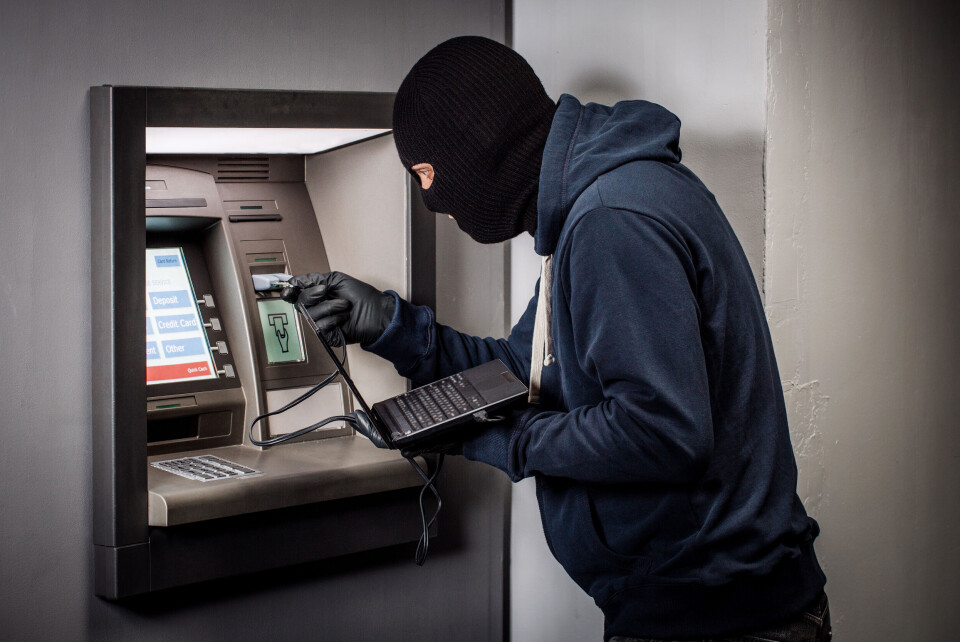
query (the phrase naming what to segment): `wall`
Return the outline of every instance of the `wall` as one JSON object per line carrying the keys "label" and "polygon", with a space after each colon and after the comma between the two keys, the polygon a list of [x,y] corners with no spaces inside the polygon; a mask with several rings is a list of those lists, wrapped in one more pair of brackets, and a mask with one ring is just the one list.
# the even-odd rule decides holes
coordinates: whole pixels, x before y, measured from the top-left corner
{"label": "wall", "polygon": [[[825,528],[817,549],[827,571],[838,639],[950,639],[958,626],[960,552],[955,543],[960,487],[957,381],[958,246],[957,163],[956,10],[934,2],[768,0],[732,2],[603,1],[562,6],[543,0],[514,0],[515,47],[537,68],[554,98],[564,91],[601,103],[642,96],[664,104],[682,117],[684,158],[712,189],[732,220],[764,288],[790,410],[804,502]],[[92,597],[89,554],[90,468],[89,233],[87,87],[103,83],[268,88],[393,90],[413,61],[431,45],[457,33],[503,35],[503,2],[330,2],[156,2],[149,6],[103,0],[84,3],[7,3],[0,26],[0,190],[4,204],[0,242],[0,426],[6,446],[0,452],[0,628],[7,639],[252,638],[371,637],[388,629],[396,638],[416,630],[426,639],[497,639],[496,605],[471,598],[468,567],[495,583],[498,560],[481,561],[463,551],[494,548],[495,529],[481,527],[504,509],[485,489],[496,479],[465,465],[456,497],[491,506],[443,526],[457,537],[422,569],[412,569],[405,552],[388,551],[188,590],[118,608]],[[515,640],[596,639],[600,614],[545,552],[531,488],[526,482],[514,487],[512,632]],[[488,291],[464,301],[465,286],[447,284],[439,292],[440,318],[476,333],[496,334],[503,303],[470,313]],[[380,605],[393,601],[390,591],[457,591],[467,609],[442,622],[425,604],[368,615],[371,586]],[[512,310],[522,309],[539,270],[530,243],[513,244]],[[458,237],[441,220],[440,237],[449,275],[462,279]],[[480,252],[462,261],[496,275],[498,257]],[[765,29],[769,29],[769,71],[764,64]],[[768,203],[764,267],[763,200]],[[764,114],[764,74],[770,89]]]}
{"label": "wall", "polygon": [[[610,104],[619,100],[640,98],[659,103],[674,111],[682,120],[681,141],[684,162],[694,170],[717,197],[739,237],[760,283],[764,251],[763,169],[766,21],[764,0],[674,2],[664,1],[599,0],[589,3],[557,3],[546,0],[514,0],[514,46],[538,72],[552,98],[568,92],[582,100]],[[526,642],[600,639],[603,617],[592,601],[573,583],[547,550],[540,524],[532,480],[526,480],[514,487],[511,546],[511,629],[514,639]],[[523,312],[539,274],[540,264],[528,234],[511,242],[511,308],[514,320]]]}
{"label": "wall", "polygon": [[[91,570],[90,371],[97,364],[90,350],[90,271],[88,87],[103,84],[393,91],[413,62],[433,44],[464,32],[503,38],[505,21],[503,1],[394,3],[389,0],[262,2],[248,0],[162,1],[146,4],[107,0],[73,3],[40,1],[4,4],[0,25],[0,191],[4,202],[0,238],[0,390],[4,446],[0,451],[0,627],[5,639],[193,639],[197,638],[304,639],[497,639],[502,629],[501,579],[505,501],[500,476],[461,461],[451,466],[441,540],[422,570],[412,564],[412,547],[178,591],[117,607],[93,597]],[[461,275],[453,288],[444,280],[441,291],[468,287],[471,278]],[[443,614],[430,607],[438,598],[453,606]],[[501,323],[475,329],[488,334],[501,331]],[[498,275],[482,272],[472,277],[494,282]]]}
{"label": "wall", "polygon": [[[405,274],[410,260],[408,239],[410,226],[402,209],[409,196],[409,174],[398,161],[392,135],[387,135],[330,152],[307,157],[305,164],[305,181],[323,238],[324,247],[331,269],[346,273],[381,290],[392,289],[409,301],[410,296]],[[407,391],[407,381],[392,368],[384,368],[382,359],[354,344],[346,348],[351,377],[365,400],[381,400]],[[384,215],[392,210],[393,216]]]}
{"label": "wall", "polygon": [[824,529],[816,547],[826,572],[837,640],[953,640],[960,625],[960,547],[956,546],[960,525],[960,439],[957,385],[960,350],[956,322],[960,307],[958,247],[960,243],[960,163],[958,159],[960,95],[956,78],[958,10],[950,3],[893,1],[770,0],[769,83],[767,121],[767,239],[766,300],[788,404],[800,472],[800,495]]}

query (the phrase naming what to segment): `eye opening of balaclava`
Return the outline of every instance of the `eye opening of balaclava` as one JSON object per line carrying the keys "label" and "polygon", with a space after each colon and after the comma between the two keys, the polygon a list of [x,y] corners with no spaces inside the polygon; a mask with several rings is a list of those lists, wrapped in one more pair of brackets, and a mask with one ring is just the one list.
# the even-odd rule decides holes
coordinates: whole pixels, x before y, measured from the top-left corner
{"label": "eye opening of balaclava", "polygon": [[419,163],[430,163],[436,172],[432,186],[420,192],[429,210],[452,215],[461,229],[480,243],[498,243],[526,231],[534,233],[537,223],[537,200],[542,154],[556,108],[529,64],[513,50],[492,40],[472,35],[446,40],[422,57],[407,74],[396,95],[393,113],[394,138],[401,161],[419,183],[419,177],[410,167]]}

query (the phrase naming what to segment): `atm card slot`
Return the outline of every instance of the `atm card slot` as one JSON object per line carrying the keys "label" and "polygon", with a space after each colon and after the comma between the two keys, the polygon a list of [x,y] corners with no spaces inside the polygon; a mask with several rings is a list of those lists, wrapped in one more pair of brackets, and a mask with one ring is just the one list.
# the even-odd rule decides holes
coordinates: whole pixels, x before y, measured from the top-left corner
{"label": "atm card slot", "polygon": [[282,216],[277,213],[251,213],[249,214],[228,214],[229,221],[233,223],[250,222],[259,222],[282,221]]}
{"label": "atm card slot", "polygon": [[246,258],[247,264],[253,274],[285,272],[286,262],[283,252],[269,252],[267,253],[247,253]]}

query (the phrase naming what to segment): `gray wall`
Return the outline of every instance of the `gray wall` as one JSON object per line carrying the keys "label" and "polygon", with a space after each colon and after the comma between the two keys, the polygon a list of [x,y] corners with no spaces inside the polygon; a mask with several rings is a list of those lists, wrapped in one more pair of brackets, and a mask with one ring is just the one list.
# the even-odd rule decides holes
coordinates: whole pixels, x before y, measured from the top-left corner
{"label": "gray wall", "polygon": [[[958,627],[960,451],[957,332],[960,220],[957,174],[956,12],[945,3],[890,1],[595,2],[590,5],[515,0],[516,46],[540,72],[553,96],[565,90],[600,102],[639,96],[663,103],[682,116],[685,159],[713,189],[737,228],[764,288],[788,400],[801,473],[800,496],[825,529],[817,548],[827,572],[838,640],[949,639]],[[5,441],[0,463],[0,630],[10,639],[257,638],[397,639],[420,632],[424,639],[497,639],[499,606],[472,590],[477,573],[495,585],[503,504],[492,491],[503,479],[462,463],[454,496],[478,508],[443,525],[449,548],[416,570],[404,549],[189,590],[117,608],[93,597],[90,573],[90,372],[87,87],[103,83],[269,88],[394,90],[410,64],[431,45],[459,32],[503,36],[503,2],[249,2],[155,2],[148,6],[116,1],[5,3],[0,22],[0,191],[4,205],[0,238],[0,427]],[[533,501],[522,484],[516,488],[512,553],[515,640],[588,639],[599,634],[598,614],[543,550]],[[438,233],[448,276],[439,293],[440,318],[476,333],[497,334],[502,308],[473,309],[478,300],[499,295],[497,250],[458,259],[461,240],[448,225]],[[435,609],[392,602],[389,591],[442,593],[459,609],[439,618]],[[514,293],[524,303],[534,274],[519,259],[529,248],[514,250]],[[480,287],[464,281],[463,264],[479,266],[490,278]],[[365,615],[370,590],[385,614]],[[765,29],[769,29],[768,64],[763,64]]]}
{"label": "gray wall", "polygon": [[[0,242],[0,423],[4,440],[0,462],[0,629],[5,639],[195,639],[199,638],[298,639],[495,639],[500,636],[502,609],[491,587],[499,587],[505,503],[502,478],[478,466],[455,463],[445,477],[448,503],[441,542],[423,570],[412,565],[412,547],[171,593],[121,607],[96,599],[92,593],[90,515],[90,372],[99,365],[90,349],[89,191],[88,86],[106,84],[394,91],[410,65],[433,44],[453,35],[471,32],[503,39],[505,20],[503,1],[397,3],[389,0],[263,3],[246,0],[160,1],[148,4],[114,1],[4,3],[0,18],[0,192],[3,202]],[[503,329],[499,326],[474,329],[489,334]]]}
{"label": "gray wall", "polygon": [[954,3],[860,0],[839,3],[826,0],[771,0],[769,12],[769,86],[767,120],[767,239],[766,300],[787,400],[800,471],[800,496],[824,529],[816,547],[826,572],[838,640],[955,640],[960,623],[960,546],[960,452],[957,319],[960,312],[960,195],[958,59],[958,12]]}
{"label": "gray wall", "polygon": [[[763,262],[763,163],[766,0],[674,2],[637,2],[630,0],[596,0],[590,3],[557,3],[546,0],[514,0],[514,46],[534,66],[552,98],[568,92],[582,100],[610,104],[619,100],[641,98],[662,104],[680,116],[683,158],[713,192],[736,230],[760,282]],[[511,528],[511,632],[517,641],[574,641],[601,638],[602,615],[591,599],[576,586],[549,553],[542,532],[532,480],[525,480],[514,487]],[[511,242],[511,303],[514,318],[519,317],[531,295],[541,267],[530,237],[525,235]]]}

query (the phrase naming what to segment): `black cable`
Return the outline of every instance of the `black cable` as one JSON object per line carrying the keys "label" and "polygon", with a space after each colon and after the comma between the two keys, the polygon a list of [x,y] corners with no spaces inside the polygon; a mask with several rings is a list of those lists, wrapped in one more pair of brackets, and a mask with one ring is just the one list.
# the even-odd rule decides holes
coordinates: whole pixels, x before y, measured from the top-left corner
{"label": "black cable", "polygon": [[[255,417],[248,429],[249,438],[252,444],[263,447],[277,445],[309,433],[335,421],[342,421],[358,429],[359,423],[355,416],[345,415],[336,415],[295,431],[264,440],[258,440],[253,435],[254,426],[264,419],[280,414],[298,405],[329,384],[339,376],[343,377],[363,409],[355,412],[366,412],[369,419],[373,421],[372,413],[347,374],[344,365],[346,354],[346,342],[339,327],[335,328],[342,348],[339,359],[318,330],[317,335],[337,369],[305,393],[278,409]],[[442,500],[435,484],[443,465],[445,454],[440,454],[434,472],[429,476],[415,460],[414,456],[404,456],[424,482],[418,500],[422,526],[422,531],[415,554],[415,563],[419,566],[424,565],[429,549],[429,530],[436,521],[442,506]],[[431,518],[427,521],[423,498],[428,489],[438,502]],[[298,306],[306,314],[302,306]]]}
{"label": "black cable", "polygon": [[[332,382],[340,373],[341,363],[335,363],[337,371],[329,375],[314,387],[277,410],[258,415],[251,423],[248,429],[248,435],[252,444],[263,447],[274,445],[288,441],[318,429],[334,421],[343,421],[356,427],[356,420],[344,415],[334,416],[291,433],[281,435],[265,440],[257,440],[253,435],[254,426],[261,421],[266,418],[280,414],[298,405]],[[341,341],[343,347],[340,360],[345,359],[346,353],[345,342]]]}
{"label": "black cable", "polygon": [[[379,432],[379,425],[374,422],[375,416],[352,380],[344,366],[346,341],[339,326],[334,326],[335,336],[343,348],[342,357],[338,359],[323,332],[317,325],[303,303],[299,301],[295,306],[320,341],[329,358],[333,361],[340,375],[360,405],[367,418],[371,419],[371,425]],[[380,435],[387,445],[391,445],[390,438],[385,432]]]}
{"label": "black cable", "polygon": [[[442,500],[435,486],[435,482],[442,468],[445,455],[440,453],[434,473],[428,477],[426,473],[415,460],[413,456],[405,457],[410,464],[421,477],[425,483],[419,494],[419,504],[422,526],[422,531],[415,554],[415,563],[419,566],[424,565],[429,549],[429,529],[435,522],[442,507]],[[424,506],[424,495],[429,488],[437,500],[437,505],[429,521],[426,520],[426,512]]]}

